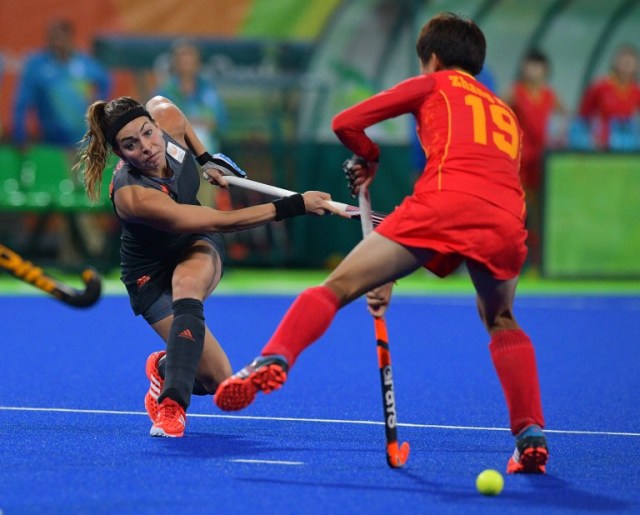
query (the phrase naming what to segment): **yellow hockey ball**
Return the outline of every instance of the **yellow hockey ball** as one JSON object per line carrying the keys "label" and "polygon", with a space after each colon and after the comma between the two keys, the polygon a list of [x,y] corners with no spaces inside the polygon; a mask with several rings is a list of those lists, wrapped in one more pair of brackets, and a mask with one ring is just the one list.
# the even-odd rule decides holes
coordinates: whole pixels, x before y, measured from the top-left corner
{"label": "yellow hockey ball", "polygon": [[500,494],[504,486],[504,480],[501,474],[497,470],[491,469],[487,469],[479,474],[476,479],[476,487],[479,492],[487,496],[494,496]]}

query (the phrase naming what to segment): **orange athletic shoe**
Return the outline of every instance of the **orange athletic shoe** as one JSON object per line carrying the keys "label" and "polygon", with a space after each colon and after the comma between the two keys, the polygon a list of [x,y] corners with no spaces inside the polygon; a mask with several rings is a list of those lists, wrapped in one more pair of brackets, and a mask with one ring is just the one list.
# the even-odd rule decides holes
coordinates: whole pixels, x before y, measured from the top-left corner
{"label": "orange athletic shoe", "polygon": [[158,410],[156,419],[150,431],[151,436],[169,437],[174,438],[183,436],[186,423],[186,412],[182,406],[172,399],[168,398],[164,398],[158,406]]}
{"label": "orange athletic shoe", "polygon": [[164,384],[164,380],[160,375],[158,371],[158,364],[160,359],[167,354],[165,351],[158,351],[153,353],[147,358],[146,365],[146,375],[150,382],[150,386],[144,400],[146,410],[152,423],[155,423],[158,410],[158,404],[157,400],[163,389]]}
{"label": "orange athletic shoe", "polygon": [[258,356],[251,364],[250,364],[220,384],[214,396],[214,403],[223,411],[235,411],[243,409],[250,405],[255,398],[257,392],[261,391],[266,394],[281,388],[287,378],[288,364],[286,358],[280,355]]}
{"label": "orange athletic shoe", "polygon": [[546,465],[548,458],[548,449],[545,436],[540,427],[536,425],[531,425],[521,431],[516,438],[516,447],[514,452],[507,465],[507,474],[522,473],[531,473],[544,474],[546,471]]}

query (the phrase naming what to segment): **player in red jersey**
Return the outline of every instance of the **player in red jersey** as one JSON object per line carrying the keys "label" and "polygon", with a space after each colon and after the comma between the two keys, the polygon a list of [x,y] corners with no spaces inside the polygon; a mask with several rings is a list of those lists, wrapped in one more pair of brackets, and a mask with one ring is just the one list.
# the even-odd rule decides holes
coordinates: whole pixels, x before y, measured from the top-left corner
{"label": "player in red jersey", "polygon": [[258,391],[267,393],[280,387],[299,354],[324,333],[340,308],[366,293],[371,314],[381,317],[389,302],[392,282],[424,266],[439,276],[446,276],[465,261],[475,287],[480,315],[492,339],[488,347],[506,398],[512,431],[516,438],[516,449],[508,464],[508,472],[544,472],[548,453],[542,428],[544,424],[533,344],[514,319],[513,302],[518,276],[526,256],[523,194],[518,175],[522,132],[511,109],[472,77],[482,69],[485,53],[485,36],[473,22],[450,14],[441,14],[426,23],[416,43],[422,73],[339,114],[332,125],[340,140],[367,164],[351,167],[354,190],[374,179],[380,148],[366,136],[364,129],[382,120],[411,112],[416,118],[419,138],[429,160],[412,194],[342,261],[321,286],[307,289],[294,302],[259,358],[220,385],[214,398],[221,410],[239,410],[250,404]]}
{"label": "player in red jersey", "polygon": [[588,87],[583,96],[579,110],[580,116],[589,121],[597,121],[596,146],[605,149],[609,147],[609,139],[612,121],[631,121],[636,114],[640,113],[640,85],[637,81],[638,67],[638,54],[635,48],[627,45],[620,48],[615,55],[609,76],[601,78]]}
{"label": "player in red jersey", "polygon": [[537,50],[531,50],[525,56],[521,65],[519,78],[512,86],[505,99],[516,115],[522,129],[523,137],[520,176],[523,188],[526,194],[529,261],[532,269],[537,271],[541,263],[540,246],[540,231],[542,215],[541,211],[540,192],[545,152],[549,145],[548,136],[552,114],[557,113],[565,116],[567,112],[554,91],[548,84],[549,64],[547,57]]}

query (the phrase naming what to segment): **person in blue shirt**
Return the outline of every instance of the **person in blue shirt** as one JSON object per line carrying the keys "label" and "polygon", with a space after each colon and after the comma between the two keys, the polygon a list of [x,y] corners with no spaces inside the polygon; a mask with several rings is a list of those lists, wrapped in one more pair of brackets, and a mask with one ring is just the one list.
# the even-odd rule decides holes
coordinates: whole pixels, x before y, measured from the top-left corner
{"label": "person in blue shirt", "polygon": [[175,103],[190,121],[196,133],[200,139],[210,151],[215,153],[220,151],[220,136],[224,129],[227,122],[227,116],[225,107],[214,85],[203,73],[200,50],[196,46],[186,39],[180,39],[174,45],[172,49],[169,73],[165,80],[160,84],[157,94],[170,99]]}
{"label": "person in blue shirt", "polygon": [[82,138],[86,129],[84,116],[88,106],[97,98],[109,98],[111,87],[111,78],[105,68],[92,57],[75,49],[74,40],[74,29],[71,23],[65,20],[53,22],[48,29],[47,37],[48,43],[47,48],[32,55],[26,61],[17,91],[14,109],[13,138],[17,145],[22,147],[31,142],[27,127],[27,118],[32,110],[36,115],[40,131],[39,142],[65,146],[75,146]]}

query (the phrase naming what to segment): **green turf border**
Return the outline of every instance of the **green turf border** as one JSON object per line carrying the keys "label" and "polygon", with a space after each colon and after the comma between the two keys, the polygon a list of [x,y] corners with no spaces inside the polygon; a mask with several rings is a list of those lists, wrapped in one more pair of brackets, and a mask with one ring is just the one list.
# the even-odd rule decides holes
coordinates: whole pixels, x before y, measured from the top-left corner
{"label": "green turf border", "polygon": [[[296,270],[227,268],[225,275],[216,292],[224,294],[295,294],[307,287],[321,283],[329,272],[325,270]],[[547,295],[640,295],[640,280],[552,280],[529,277],[525,274],[521,279],[518,290],[520,294]],[[394,294],[419,295],[473,295],[473,288],[466,273],[459,273],[445,279],[436,278],[422,269],[399,281]],[[42,294],[39,290],[6,274],[0,274],[0,295],[31,294]],[[104,277],[104,293],[110,295],[126,295],[125,290],[118,277],[117,272]],[[80,277],[51,271],[52,275],[75,287],[81,287]]]}

